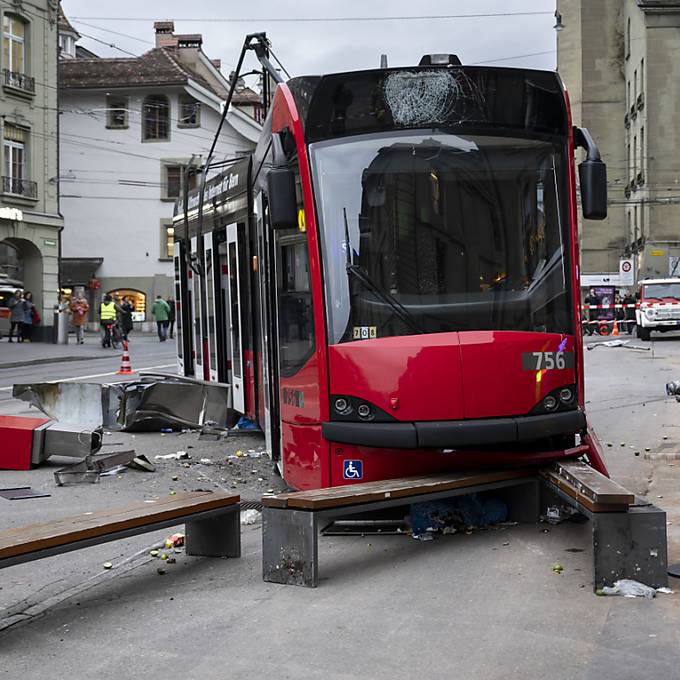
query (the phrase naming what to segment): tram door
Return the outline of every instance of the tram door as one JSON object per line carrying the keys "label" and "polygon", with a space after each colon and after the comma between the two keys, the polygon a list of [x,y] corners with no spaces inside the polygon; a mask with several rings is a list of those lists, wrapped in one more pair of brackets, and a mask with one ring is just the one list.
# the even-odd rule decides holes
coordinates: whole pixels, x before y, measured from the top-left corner
{"label": "tram door", "polygon": [[[202,326],[201,283],[201,277],[192,265],[191,314],[192,333],[194,352],[193,356],[194,376],[199,379],[204,378],[203,361]],[[192,264],[197,261],[198,251],[198,247],[197,236],[191,237],[191,260]]]}
{"label": "tram door", "polygon": [[214,382],[218,381],[217,343],[216,302],[216,284],[220,280],[214,269],[214,250],[213,233],[204,234],[204,269],[206,318],[208,354],[206,360],[209,380]]}
{"label": "tram door", "polygon": [[243,333],[241,311],[242,307],[241,266],[239,249],[238,226],[235,222],[227,226],[227,262],[229,280],[228,287],[228,308],[229,312],[227,316],[230,326],[231,371],[232,399],[233,409],[241,414],[245,413],[244,379],[243,374],[244,369],[242,337]]}
{"label": "tram door", "polygon": [[191,343],[187,334],[185,337],[185,329],[186,321],[189,317],[185,317],[187,310],[187,299],[190,294],[191,286],[190,270],[188,270],[186,263],[185,249],[182,242],[178,241],[173,244],[173,255],[175,282],[176,330],[175,334],[177,350],[178,371],[179,375],[185,375],[191,361]]}

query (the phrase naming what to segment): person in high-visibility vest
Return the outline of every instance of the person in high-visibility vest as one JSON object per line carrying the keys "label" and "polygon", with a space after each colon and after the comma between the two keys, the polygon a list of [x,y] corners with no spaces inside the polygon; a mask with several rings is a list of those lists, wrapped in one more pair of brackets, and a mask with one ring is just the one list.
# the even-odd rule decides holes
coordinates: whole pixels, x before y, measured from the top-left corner
{"label": "person in high-visibility vest", "polygon": [[113,325],[116,322],[117,314],[116,306],[110,294],[106,294],[100,306],[100,324],[103,330],[103,334],[102,347],[111,347],[111,330]]}

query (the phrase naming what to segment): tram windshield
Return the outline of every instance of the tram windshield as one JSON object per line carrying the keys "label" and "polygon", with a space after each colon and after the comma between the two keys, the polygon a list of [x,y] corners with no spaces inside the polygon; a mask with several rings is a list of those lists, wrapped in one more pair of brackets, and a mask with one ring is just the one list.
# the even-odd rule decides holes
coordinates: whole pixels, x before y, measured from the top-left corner
{"label": "tram windshield", "polygon": [[573,333],[569,277],[569,238],[566,183],[567,171],[562,145],[545,140],[481,135],[453,135],[432,130],[372,134],[315,143],[310,146],[322,240],[329,342],[336,343],[365,338],[472,330],[500,330]]}

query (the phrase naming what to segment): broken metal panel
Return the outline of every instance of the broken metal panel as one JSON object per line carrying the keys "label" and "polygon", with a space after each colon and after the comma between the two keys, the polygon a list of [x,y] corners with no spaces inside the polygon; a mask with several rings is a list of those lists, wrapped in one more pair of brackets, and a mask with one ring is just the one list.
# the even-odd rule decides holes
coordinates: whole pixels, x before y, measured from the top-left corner
{"label": "broken metal panel", "polygon": [[30,403],[50,417],[62,423],[68,423],[83,431],[94,431],[103,426],[112,430],[137,431],[157,431],[162,428],[200,428],[205,425],[227,429],[229,385],[186,380],[180,377],[164,376],[149,376],[137,381],[102,385],[87,383],[42,383],[15,385],[13,395]]}

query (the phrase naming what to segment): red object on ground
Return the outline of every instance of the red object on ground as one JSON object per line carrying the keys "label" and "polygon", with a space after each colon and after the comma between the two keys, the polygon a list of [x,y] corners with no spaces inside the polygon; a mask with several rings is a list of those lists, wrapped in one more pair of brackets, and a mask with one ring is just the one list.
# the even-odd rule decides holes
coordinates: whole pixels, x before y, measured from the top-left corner
{"label": "red object on ground", "polygon": [[33,447],[35,430],[50,420],[45,418],[32,418],[13,416],[0,416],[0,469],[19,470],[31,470],[31,456]]}

